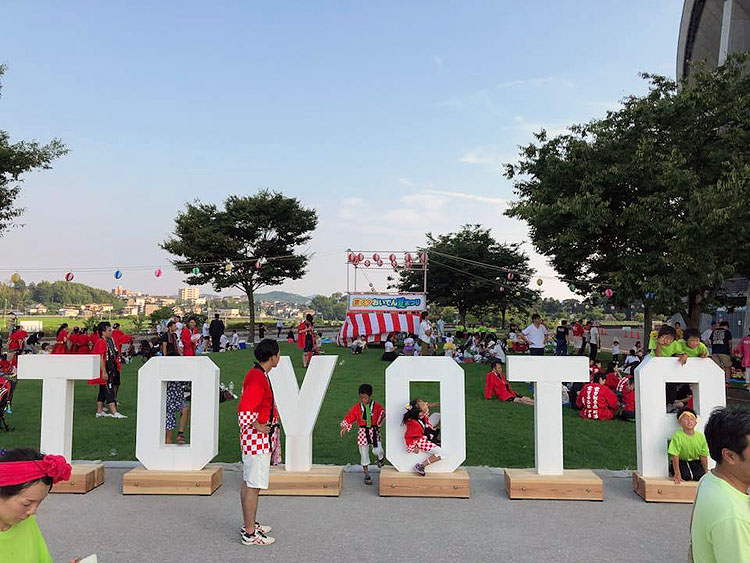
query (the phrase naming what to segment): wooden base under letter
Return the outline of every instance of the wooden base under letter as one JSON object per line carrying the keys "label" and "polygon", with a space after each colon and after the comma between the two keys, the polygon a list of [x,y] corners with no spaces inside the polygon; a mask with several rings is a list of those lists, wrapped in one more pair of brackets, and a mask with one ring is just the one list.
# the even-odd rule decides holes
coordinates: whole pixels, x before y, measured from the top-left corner
{"label": "wooden base under letter", "polygon": [[73,464],[70,480],[59,482],[52,487],[51,492],[56,493],[86,493],[103,484],[105,471],[104,464]]}
{"label": "wooden base under letter", "polygon": [[140,467],[127,472],[123,477],[122,494],[178,495],[210,495],[223,484],[223,468],[209,465],[199,471],[178,471],[150,470]]}
{"label": "wooden base under letter", "polygon": [[603,480],[590,470],[565,470],[562,475],[539,475],[535,469],[505,469],[505,485],[510,499],[521,499],[578,500],[603,501]]}
{"label": "wooden base under letter", "polygon": [[670,478],[644,477],[636,472],[632,473],[633,486],[633,490],[647,502],[694,503],[698,482],[684,481],[678,485]]}
{"label": "wooden base under letter", "polygon": [[343,468],[339,466],[313,466],[309,472],[289,472],[279,466],[275,466],[270,469],[269,489],[259,491],[261,495],[296,496],[339,496],[341,491],[343,478]]}
{"label": "wooden base under letter", "polygon": [[392,467],[385,467],[381,469],[379,483],[379,496],[416,497],[437,497],[460,498],[470,498],[470,479],[466,469],[458,469],[451,473],[429,473],[425,476],[421,476],[414,472],[400,472]]}

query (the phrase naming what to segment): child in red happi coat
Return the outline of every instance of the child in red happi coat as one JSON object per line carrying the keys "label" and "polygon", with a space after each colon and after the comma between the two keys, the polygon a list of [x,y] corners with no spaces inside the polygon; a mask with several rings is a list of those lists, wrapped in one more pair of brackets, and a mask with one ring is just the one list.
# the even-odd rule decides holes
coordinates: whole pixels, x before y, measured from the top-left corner
{"label": "child in red happi coat", "polygon": [[583,418],[598,420],[607,420],[612,419],[619,406],[618,400],[614,392],[605,385],[606,376],[601,373],[597,373],[592,382],[583,386],[576,399],[577,405],[580,409],[579,415]]}
{"label": "child in red happi coat", "polygon": [[505,401],[533,406],[535,401],[532,398],[523,396],[517,393],[510,387],[502,368],[502,362],[497,359],[490,360],[490,370],[486,377],[484,396],[485,399],[491,399],[495,396],[501,401]]}
{"label": "child in red happi coat", "polygon": [[436,423],[439,419],[437,414],[429,416],[429,408],[430,404],[420,399],[414,399],[407,405],[407,409],[403,417],[403,423],[406,427],[404,436],[407,452],[416,454],[423,452],[430,455],[423,462],[415,464],[414,469],[421,476],[425,476],[425,466],[435,463],[441,459],[442,451],[440,447],[434,440],[437,435]]}
{"label": "child in red happi coat", "polygon": [[358,428],[357,445],[360,453],[365,485],[372,485],[372,479],[369,473],[370,455],[370,447],[378,459],[377,464],[381,469],[384,464],[384,452],[380,435],[380,427],[385,417],[385,413],[383,407],[372,399],[373,387],[367,383],[359,386],[359,402],[354,405],[341,423],[340,435],[343,437],[353,426],[356,421]]}
{"label": "child in red happi coat", "polygon": [[619,416],[622,419],[631,421],[635,420],[635,384],[634,377],[630,376],[622,379],[621,382],[624,381],[626,385],[620,385],[619,388],[622,388],[621,394],[622,400],[622,410]]}

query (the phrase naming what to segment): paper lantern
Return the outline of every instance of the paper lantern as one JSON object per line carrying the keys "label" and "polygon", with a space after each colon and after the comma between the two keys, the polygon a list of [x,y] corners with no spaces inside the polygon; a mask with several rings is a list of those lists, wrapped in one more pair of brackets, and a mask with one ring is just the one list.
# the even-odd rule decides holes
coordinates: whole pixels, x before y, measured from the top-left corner
{"label": "paper lantern", "polygon": [[391,262],[395,262],[396,260],[396,255],[392,253],[389,256],[389,258]]}
{"label": "paper lantern", "polygon": [[576,290],[576,286],[572,283],[568,285],[568,289],[572,292],[575,292]]}
{"label": "paper lantern", "polygon": [[536,283],[539,287],[540,286],[543,284],[543,280],[540,278],[539,277],[536,281]]}
{"label": "paper lantern", "polygon": [[225,268],[224,268],[227,273],[231,272],[233,268],[233,264],[230,262],[225,265]]}
{"label": "paper lantern", "polygon": [[501,293],[505,291],[505,288],[504,287],[500,287],[499,290]]}
{"label": "paper lantern", "polygon": [[520,297],[521,296],[521,292],[519,291],[517,291],[516,294],[517,297]]}
{"label": "paper lantern", "polygon": [[355,263],[356,261],[356,256],[355,254],[350,252],[348,255],[348,261],[351,263]]}
{"label": "paper lantern", "polygon": [[262,267],[262,263],[259,259],[259,261],[256,261],[255,265],[255,269],[258,270]]}
{"label": "paper lantern", "polygon": [[65,280],[69,282],[73,280],[74,278],[74,274],[71,272],[67,272],[65,275]]}
{"label": "paper lantern", "polygon": [[609,288],[607,288],[604,292],[607,298],[611,298],[613,295],[613,290]]}
{"label": "paper lantern", "polygon": [[357,256],[357,260],[360,261],[362,261],[364,259],[364,255],[361,253],[360,252]]}
{"label": "paper lantern", "polygon": [[507,275],[508,280],[512,280],[514,276],[515,275],[511,272],[510,271]]}
{"label": "paper lantern", "polygon": [[155,277],[160,278],[162,274],[162,270],[158,268],[154,270],[154,273]]}
{"label": "paper lantern", "polygon": [[369,267],[371,264],[370,260],[369,259],[364,261],[364,265],[365,267]]}
{"label": "paper lantern", "polygon": [[196,267],[193,268],[192,271],[193,274],[196,275],[200,274],[200,268],[196,266]]}
{"label": "paper lantern", "polygon": [[13,273],[11,277],[11,281],[15,284],[16,284],[21,281],[21,278],[20,274],[16,273]]}
{"label": "paper lantern", "polygon": [[412,261],[412,257],[410,253],[407,252],[405,255],[405,261],[410,262]]}
{"label": "paper lantern", "polygon": [[383,260],[381,259],[380,258],[377,262],[378,266],[381,267],[383,266]]}
{"label": "paper lantern", "polygon": [[121,279],[123,274],[122,273],[120,270],[116,270],[114,273],[114,278],[119,280],[120,279]]}
{"label": "paper lantern", "polygon": [[380,261],[380,257],[378,253],[374,253],[372,256],[372,258],[373,262],[377,262]]}
{"label": "paper lantern", "polygon": [[421,255],[421,260],[422,264],[426,265],[428,260],[428,257],[427,252],[423,252]]}

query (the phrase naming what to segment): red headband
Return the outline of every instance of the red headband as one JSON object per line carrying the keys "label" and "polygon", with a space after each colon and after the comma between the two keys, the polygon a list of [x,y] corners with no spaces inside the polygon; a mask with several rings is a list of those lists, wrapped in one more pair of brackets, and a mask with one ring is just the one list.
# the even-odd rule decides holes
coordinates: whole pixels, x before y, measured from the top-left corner
{"label": "red headband", "polygon": [[45,477],[51,477],[54,483],[61,481],[65,481],[70,479],[72,468],[63,456],[57,455],[45,455],[42,460],[9,462],[0,462],[0,486],[12,486],[39,480]]}

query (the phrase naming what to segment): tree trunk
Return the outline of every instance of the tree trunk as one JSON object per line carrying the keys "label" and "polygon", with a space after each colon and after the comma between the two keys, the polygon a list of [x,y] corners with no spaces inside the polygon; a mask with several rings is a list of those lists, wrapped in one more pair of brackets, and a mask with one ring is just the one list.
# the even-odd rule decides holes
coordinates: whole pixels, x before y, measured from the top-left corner
{"label": "tree trunk", "polygon": [[649,338],[650,333],[652,329],[652,313],[648,305],[644,304],[644,331],[642,343],[642,349],[644,354],[648,352]]}
{"label": "tree trunk", "polygon": [[460,320],[462,325],[466,326],[466,319],[467,311],[459,305],[458,309]]}
{"label": "tree trunk", "polygon": [[700,322],[703,305],[703,294],[702,290],[693,290],[689,292],[688,301],[687,318],[685,318],[686,328],[700,329]]}
{"label": "tree trunk", "polygon": [[252,285],[242,286],[248,299],[249,305],[249,317],[250,331],[248,341],[251,345],[255,343],[255,320],[254,297],[254,291]]}
{"label": "tree trunk", "polygon": [[506,308],[502,308],[501,312],[502,314],[502,329],[505,329],[506,325]]}

